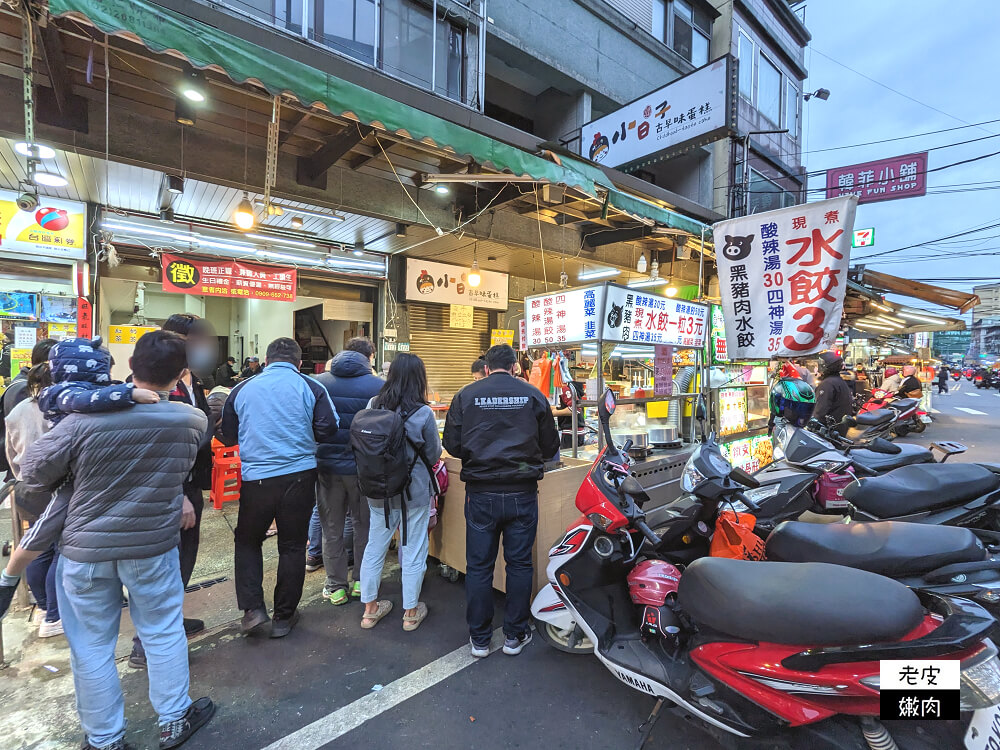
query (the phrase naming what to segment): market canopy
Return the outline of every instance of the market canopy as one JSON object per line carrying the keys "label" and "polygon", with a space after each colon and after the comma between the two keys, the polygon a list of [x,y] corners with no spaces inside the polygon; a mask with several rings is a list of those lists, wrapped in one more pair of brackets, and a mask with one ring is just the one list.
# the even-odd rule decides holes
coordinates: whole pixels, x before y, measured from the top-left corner
{"label": "market canopy", "polygon": [[148,0],[49,0],[49,11],[55,17],[70,16],[92,24],[105,33],[137,41],[156,53],[178,54],[196,68],[217,70],[238,83],[253,83],[266,89],[272,96],[289,94],[306,107],[317,107],[339,116],[466,157],[483,166],[520,177],[577,188],[587,194],[607,201],[609,205],[643,220],[698,236],[707,225],[618,189],[600,168],[581,159],[550,160],[397,101],[153,3]]}
{"label": "market canopy", "polygon": [[977,295],[927,284],[862,268],[857,276],[857,281],[866,287],[889,293],[897,294],[923,300],[938,305],[955,309],[962,313],[966,313],[981,302]]}

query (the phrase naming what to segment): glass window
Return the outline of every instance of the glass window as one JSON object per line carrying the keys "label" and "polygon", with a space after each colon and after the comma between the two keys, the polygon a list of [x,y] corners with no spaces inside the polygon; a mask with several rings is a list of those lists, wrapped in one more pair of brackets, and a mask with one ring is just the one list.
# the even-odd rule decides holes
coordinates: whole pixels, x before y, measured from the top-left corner
{"label": "glass window", "polygon": [[695,67],[700,67],[708,63],[709,55],[710,41],[708,37],[704,36],[696,31],[693,35],[692,40],[692,51],[690,60]]}
{"label": "glass window", "polygon": [[666,33],[667,25],[667,14],[666,0],[652,0],[652,27],[651,31],[653,36],[660,41],[667,42],[667,37]]}
{"label": "glass window", "polygon": [[685,19],[679,14],[675,14],[673,20],[673,42],[672,46],[673,50],[686,59],[690,61],[692,56],[693,32],[693,28],[689,21]]}
{"label": "glass window", "polygon": [[382,67],[387,72],[424,88],[430,88],[431,80],[433,25],[430,11],[409,0],[386,0],[383,5],[382,26]]}
{"label": "glass window", "polygon": [[462,29],[446,21],[439,21],[437,27],[436,93],[446,96],[451,99],[462,100],[464,88],[463,83],[464,33]]}
{"label": "glass window", "polygon": [[753,102],[754,60],[754,43],[748,36],[741,31],[739,36],[738,47],[739,71],[739,93],[749,101]]}
{"label": "glass window", "polygon": [[789,131],[789,137],[794,138],[798,138],[799,126],[798,120],[799,114],[799,93],[795,86],[789,81],[786,88],[786,115],[785,126]]}
{"label": "glass window", "polygon": [[757,110],[772,123],[776,125],[780,124],[781,118],[781,89],[782,79],[781,74],[777,67],[767,59],[765,55],[760,55],[758,69]]}
{"label": "glass window", "polygon": [[374,64],[375,24],[375,0],[316,0],[315,11],[315,29],[314,34],[317,41],[340,52],[370,64]]}
{"label": "glass window", "polygon": [[[674,50],[698,68],[708,62],[711,31],[711,21],[708,16],[700,11],[692,9],[691,5],[684,0],[672,0],[673,17],[668,20],[672,23],[671,45]],[[654,15],[657,10],[654,6]]]}
{"label": "glass window", "polygon": [[786,191],[779,185],[751,168],[750,172],[749,199],[749,209],[751,214],[758,213],[788,206],[795,205],[797,201],[795,195]]}

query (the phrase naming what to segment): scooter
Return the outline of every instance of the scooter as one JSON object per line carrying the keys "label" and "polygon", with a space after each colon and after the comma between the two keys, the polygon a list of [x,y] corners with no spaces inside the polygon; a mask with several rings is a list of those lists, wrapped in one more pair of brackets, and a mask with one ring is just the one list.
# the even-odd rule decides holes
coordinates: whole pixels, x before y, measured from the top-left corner
{"label": "scooter", "polygon": [[[821,563],[806,564],[701,558],[682,569],[659,558],[656,551],[674,540],[659,537],[647,524],[641,506],[649,498],[630,471],[626,444],[621,450],[612,443],[608,421],[616,403],[609,390],[597,405],[607,442],[577,494],[577,507],[583,514],[550,551],[549,586],[538,595],[551,603],[553,595],[593,647],[593,653],[621,682],[657,700],[641,730],[638,746],[641,750],[664,708],[697,723],[730,748],[749,737],[787,748],[870,750],[893,747],[893,738],[879,721],[879,659],[941,658],[961,661],[964,710],[982,710],[981,724],[990,720],[991,707],[1000,703],[1000,663],[987,634],[995,622],[985,610],[970,601],[927,593],[917,594],[896,582],[866,571]],[[920,737],[913,723],[902,723],[896,738],[905,748],[931,748],[937,746]],[[751,477],[735,468],[731,473],[734,486]],[[696,512],[704,506],[696,501],[688,506]]]}
{"label": "scooter", "polygon": [[891,432],[900,438],[911,432],[922,433],[931,419],[927,413],[919,408],[920,400],[911,398],[898,398],[893,394],[882,389],[875,389],[872,393],[872,397],[860,408],[857,416],[858,422],[858,428],[870,428],[869,420],[862,420],[863,416],[869,414],[877,414],[885,410],[893,410],[896,414],[896,418],[890,423],[883,417],[879,417],[886,426],[886,432]]}

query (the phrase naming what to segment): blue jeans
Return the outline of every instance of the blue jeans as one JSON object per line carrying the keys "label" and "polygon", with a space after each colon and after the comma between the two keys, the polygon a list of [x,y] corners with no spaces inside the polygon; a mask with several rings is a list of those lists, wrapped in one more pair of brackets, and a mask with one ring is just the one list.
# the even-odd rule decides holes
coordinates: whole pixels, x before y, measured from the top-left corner
{"label": "blue jeans", "polygon": [[314,506],[310,519],[308,531],[308,535],[309,545],[307,551],[307,557],[322,557],[323,552],[321,519],[318,510],[318,506]]}
{"label": "blue jeans", "polygon": [[51,623],[59,621],[60,616],[56,591],[56,577],[59,554],[54,544],[51,548],[30,563],[25,570],[25,578],[39,608],[46,611],[45,621]]}
{"label": "blue jeans", "polygon": [[[424,577],[428,552],[428,528],[430,505],[417,506],[407,505],[407,544],[400,546],[402,575],[403,609],[413,609],[417,607]],[[392,537],[401,524],[402,514],[399,508],[390,509],[389,528],[386,528],[384,508],[370,506],[370,520],[368,542],[365,548],[360,574],[361,588],[361,601],[366,604],[377,600],[383,567]]]}
{"label": "blue jeans", "polygon": [[502,535],[506,575],[506,603],[503,630],[506,637],[513,638],[528,632],[530,625],[530,605],[533,577],[532,551],[535,540],[538,518],[537,491],[503,492],[469,492],[466,497],[465,512],[467,523],[466,549],[467,567],[465,587],[467,599],[467,621],[473,642],[483,646],[490,641],[494,609],[493,586],[494,568]]}
{"label": "blue jeans", "polygon": [[115,648],[119,632],[123,584],[128,590],[130,615],[147,654],[150,701],[162,724],[183,717],[192,702],[189,696],[188,650],[182,622],[183,587],[176,548],[152,558],[95,563],[79,563],[61,556],[58,562],[57,580],[63,627],[69,644],[78,712],[85,735],[93,747],[105,747],[125,735],[124,699],[115,663]]}

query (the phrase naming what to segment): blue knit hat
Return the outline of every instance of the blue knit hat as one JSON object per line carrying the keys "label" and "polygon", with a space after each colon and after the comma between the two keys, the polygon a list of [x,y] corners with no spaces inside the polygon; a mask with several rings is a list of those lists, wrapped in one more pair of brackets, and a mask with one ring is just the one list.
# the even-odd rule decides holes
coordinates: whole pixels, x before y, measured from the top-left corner
{"label": "blue knit hat", "polygon": [[49,359],[53,382],[57,383],[70,381],[94,383],[100,385],[107,385],[111,383],[111,355],[107,350],[101,348],[102,339],[98,337],[93,339],[75,338],[62,340],[50,350]]}

